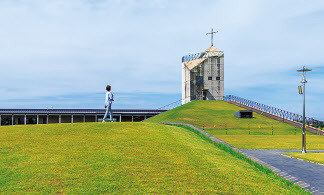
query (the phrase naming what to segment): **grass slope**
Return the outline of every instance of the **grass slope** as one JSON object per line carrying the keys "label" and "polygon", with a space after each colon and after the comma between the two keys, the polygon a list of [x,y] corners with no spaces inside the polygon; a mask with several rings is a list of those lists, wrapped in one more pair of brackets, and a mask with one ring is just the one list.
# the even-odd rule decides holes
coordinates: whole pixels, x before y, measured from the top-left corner
{"label": "grass slope", "polygon": [[290,156],[296,158],[298,158],[304,160],[313,162],[322,164],[323,166],[324,164],[324,153],[318,152],[313,152],[303,153],[297,152],[294,152],[290,153],[284,153],[284,155]]}
{"label": "grass slope", "polygon": [[147,122],[175,122],[188,123],[205,130],[214,135],[225,135],[227,130],[227,135],[248,135],[250,130],[250,135],[271,135],[273,126],[275,136],[276,135],[294,135],[296,130],[297,133],[301,133],[301,129],[295,129],[294,126],[275,120],[253,112],[254,118],[249,119],[247,118],[238,118],[234,116],[234,113],[240,110],[245,110],[245,109],[223,101],[210,101],[196,100],[198,101],[193,101],[186,104],[156,116],[148,119]]}
{"label": "grass slope", "polygon": [[203,139],[192,131],[180,127],[168,126],[150,123],[76,123],[74,124],[61,124],[0,127],[0,193],[8,193],[64,193],[68,194],[91,193],[137,194],[142,193],[190,193],[251,194],[309,194],[300,188],[282,179],[270,172],[265,172],[249,163]]}
{"label": "grass slope", "polygon": [[[286,123],[272,119],[256,113],[254,113],[254,118],[248,119],[236,118],[233,113],[245,109],[223,101],[193,101],[186,104],[156,116],[148,119],[147,122],[174,122],[191,124],[199,128],[203,129],[207,132],[239,148],[250,149],[300,149],[301,141],[301,136],[302,130]],[[315,135],[311,133],[307,132],[307,144],[309,144],[308,149],[324,149],[324,137]]]}

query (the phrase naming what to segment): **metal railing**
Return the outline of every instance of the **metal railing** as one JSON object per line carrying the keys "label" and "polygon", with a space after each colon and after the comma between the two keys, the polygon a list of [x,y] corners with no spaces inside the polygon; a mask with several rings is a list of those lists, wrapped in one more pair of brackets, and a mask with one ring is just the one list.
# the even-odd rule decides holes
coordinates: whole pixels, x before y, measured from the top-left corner
{"label": "metal railing", "polygon": [[[298,122],[301,122],[303,119],[302,115],[301,115],[287,111],[277,108],[260,103],[256,102],[246,99],[236,96],[232,95],[228,95],[224,97],[225,102],[226,101],[233,101],[259,110],[282,118]],[[306,122],[308,125],[317,126],[323,126],[324,124],[324,122],[312,118],[306,117]]]}

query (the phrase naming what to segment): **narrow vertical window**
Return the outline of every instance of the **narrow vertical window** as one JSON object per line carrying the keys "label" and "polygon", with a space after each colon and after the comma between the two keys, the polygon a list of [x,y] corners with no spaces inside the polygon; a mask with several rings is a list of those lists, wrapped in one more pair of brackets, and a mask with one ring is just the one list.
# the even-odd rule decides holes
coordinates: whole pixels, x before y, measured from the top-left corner
{"label": "narrow vertical window", "polygon": [[196,76],[196,84],[198,85],[202,85],[203,83],[203,77],[201,76]]}

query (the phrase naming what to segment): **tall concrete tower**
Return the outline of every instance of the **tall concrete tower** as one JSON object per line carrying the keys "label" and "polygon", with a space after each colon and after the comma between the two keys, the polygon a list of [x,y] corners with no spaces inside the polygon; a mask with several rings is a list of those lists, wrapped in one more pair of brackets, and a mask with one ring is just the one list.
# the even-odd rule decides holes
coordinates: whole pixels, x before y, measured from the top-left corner
{"label": "tall concrete tower", "polygon": [[212,45],[205,51],[200,53],[184,56],[182,58],[182,104],[188,103],[193,100],[223,100],[224,96],[224,54]]}

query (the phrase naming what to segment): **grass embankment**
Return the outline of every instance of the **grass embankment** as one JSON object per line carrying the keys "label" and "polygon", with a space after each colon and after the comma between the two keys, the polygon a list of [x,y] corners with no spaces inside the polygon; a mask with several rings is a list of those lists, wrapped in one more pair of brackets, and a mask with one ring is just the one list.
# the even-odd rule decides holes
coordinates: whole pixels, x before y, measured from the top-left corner
{"label": "grass embankment", "polygon": [[324,153],[316,152],[301,153],[299,152],[294,152],[290,153],[285,153],[282,155],[292,156],[290,157],[298,158],[304,160],[313,162],[318,163],[324,165]]}
{"label": "grass embankment", "polygon": [[[272,119],[256,113],[253,113],[254,118],[238,118],[234,116],[234,112],[245,109],[223,101],[193,101],[186,104],[156,116],[148,119],[147,122],[170,122],[187,123],[196,126],[238,148],[253,149],[300,149],[301,141],[301,136],[302,130],[286,123]],[[306,132],[308,149],[324,149],[324,136],[318,136],[309,132]]]}
{"label": "grass embankment", "polygon": [[258,167],[230,153],[203,139],[198,135],[184,128],[148,123],[77,123],[71,124],[36,125],[22,126],[10,126],[0,127],[0,193],[8,193],[61,193],[72,194],[87,193],[91,194],[96,193],[132,194],[147,193],[180,193],[239,194],[309,194],[297,186],[278,177],[271,172],[267,172],[266,168]]}

